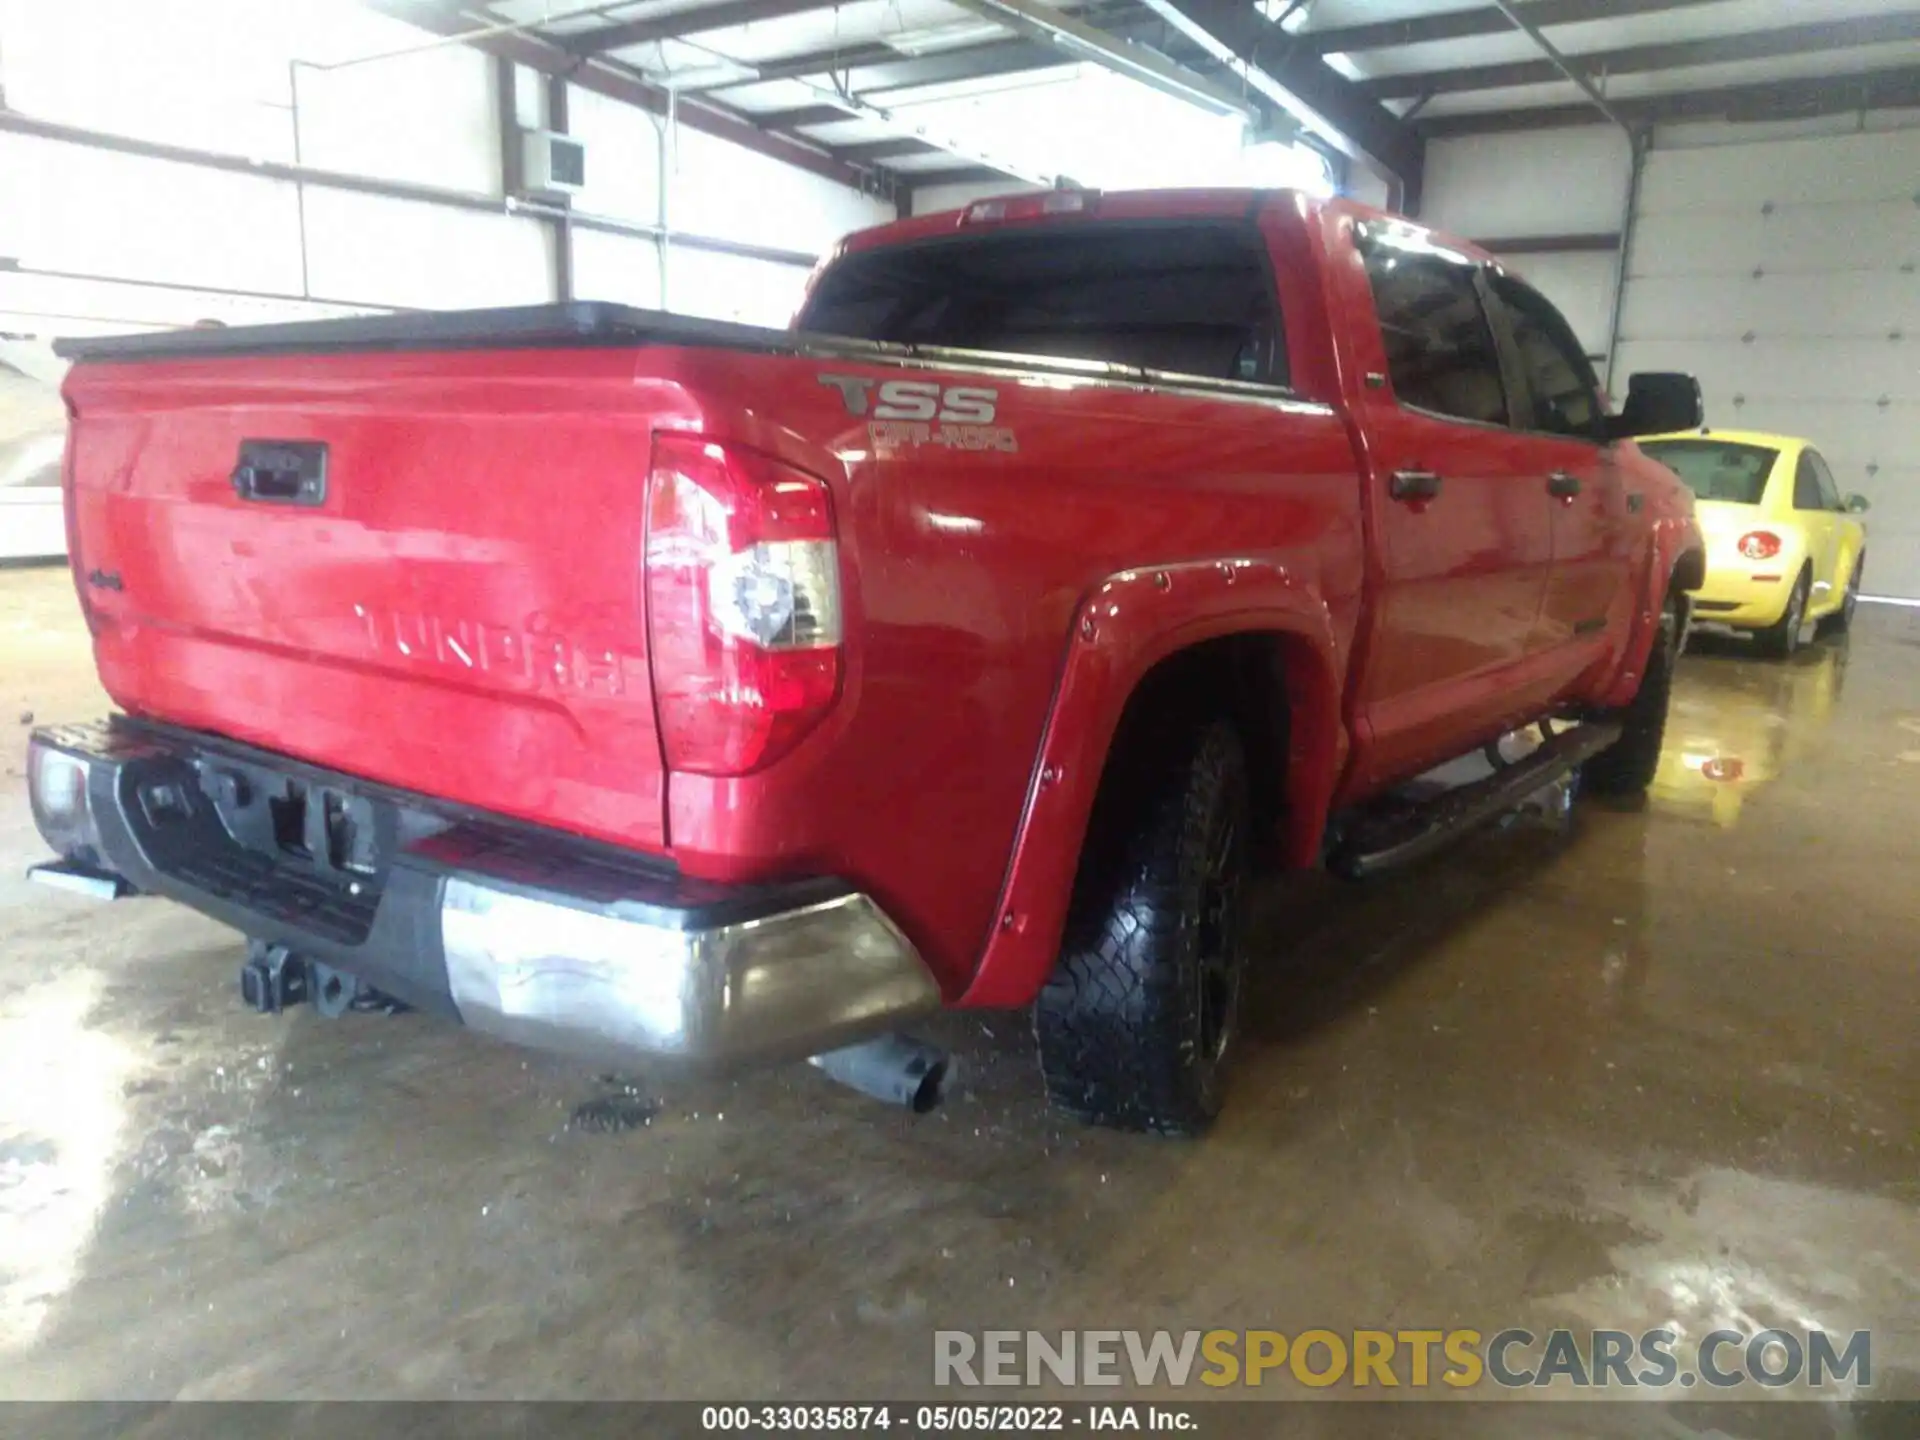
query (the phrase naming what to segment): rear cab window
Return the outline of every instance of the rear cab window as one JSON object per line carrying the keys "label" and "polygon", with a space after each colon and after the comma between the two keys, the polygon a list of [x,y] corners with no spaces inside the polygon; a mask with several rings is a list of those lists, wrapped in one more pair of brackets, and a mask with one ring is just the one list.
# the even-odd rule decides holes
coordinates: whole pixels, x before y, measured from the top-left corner
{"label": "rear cab window", "polygon": [[1701,438],[1641,441],[1639,450],[1672,469],[1699,500],[1754,506],[1762,504],[1768,480],[1779,452],[1771,447]]}
{"label": "rear cab window", "polygon": [[1425,242],[1398,243],[1393,229],[1374,225],[1361,233],[1360,244],[1381,332],[1394,396],[1399,404],[1431,415],[1505,427],[1510,413],[1498,347],[1478,288],[1476,263]]}
{"label": "rear cab window", "polygon": [[1199,378],[1286,386],[1289,377],[1280,312],[1264,241],[1253,223],[1208,219],[1184,221],[1081,221],[998,228],[846,254],[823,271],[795,323],[800,330],[872,341],[1104,362]]}

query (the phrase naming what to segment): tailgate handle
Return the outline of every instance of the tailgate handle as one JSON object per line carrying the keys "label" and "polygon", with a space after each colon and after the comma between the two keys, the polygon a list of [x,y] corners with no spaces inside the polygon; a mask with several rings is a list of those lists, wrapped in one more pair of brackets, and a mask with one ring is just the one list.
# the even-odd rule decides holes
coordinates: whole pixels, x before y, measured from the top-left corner
{"label": "tailgate handle", "polygon": [[326,444],[314,441],[243,440],[230,479],[233,489],[242,500],[313,506],[323,503],[326,495]]}

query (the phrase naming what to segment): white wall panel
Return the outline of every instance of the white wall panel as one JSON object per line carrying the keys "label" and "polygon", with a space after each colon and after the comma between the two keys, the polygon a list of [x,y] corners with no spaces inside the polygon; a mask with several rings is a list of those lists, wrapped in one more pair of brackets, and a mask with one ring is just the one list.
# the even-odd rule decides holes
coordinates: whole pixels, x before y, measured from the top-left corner
{"label": "white wall panel", "polygon": [[[1635,221],[1633,265],[1636,273],[1651,265],[1662,275],[1746,275],[1755,270],[1831,273],[1837,267],[1883,272],[1915,260],[1920,242],[1920,209],[1909,199],[1777,208],[1773,215],[1761,215],[1757,200],[1741,211],[1713,209],[1642,212]],[[1844,257],[1836,254],[1835,237],[1845,236]]]}
{"label": "white wall panel", "polygon": [[300,104],[300,157],[309,165],[479,192],[497,191],[491,62],[477,50],[453,45],[395,55],[431,37],[359,5],[273,0],[106,0],[0,0],[0,73],[11,108],[69,125],[285,163],[295,159],[290,98],[297,88]]}
{"label": "white wall panel", "polygon": [[1719,408],[1738,399],[1747,407],[1797,399],[1837,400],[1910,396],[1913,347],[1880,341],[1807,341],[1758,338],[1752,344],[1709,339],[1657,340],[1623,335],[1617,369],[1622,378],[1631,369],[1687,369],[1698,375],[1707,391],[1707,408],[1716,423],[1732,423]]}
{"label": "white wall panel", "polygon": [[[1889,284],[1887,272],[1860,269],[1806,273],[1768,273],[1730,277],[1708,275],[1640,276],[1630,288],[1622,325],[1636,338],[1740,340],[1749,333],[1758,338],[1840,339],[1845,338],[1888,340],[1895,331],[1913,332],[1915,348],[1904,353],[1908,364],[1920,363],[1920,284]],[[1902,352],[1888,351],[1896,361]]]}
{"label": "white wall panel", "polygon": [[37,268],[168,282],[299,294],[297,202],[292,184],[190,165],[165,162],[12,133],[0,133],[0,172],[6,189],[0,201],[0,253]]}
{"label": "white wall panel", "polygon": [[679,313],[774,327],[786,327],[803,298],[808,270],[802,267],[671,246],[668,260],[669,290],[673,309]]}
{"label": "white wall panel", "polygon": [[0,271],[0,330],[41,335],[107,334],[145,329],[185,327],[203,319],[218,319],[229,326],[322,319],[369,312],[370,307],[351,307],[311,302],[289,297],[237,295],[222,290],[41,275],[28,271]]}
{"label": "white wall panel", "polygon": [[1920,175],[1920,130],[1828,136],[1753,144],[1657,149],[1643,177],[1640,204],[1644,214],[1730,210],[1754,214],[1764,202],[1778,206],[1827,202],[1853,204],[1876,199],[1911,199],[1915,178]]}
{"label": "white wall panel", "polygon": [[[1913,189],[1920,172],[1920,130],[1874,130],[1654,149],[1647,164],[1624,301],[1618,380],[1634,369],[1687,369],[1701,377],[1710,424],[1808,435],[1828,454],[1841,487],[1870,496],[1870,591],[1920,599],[1920,274],[1920,208]],[[1691,128],[1693,139],[1738,139],[1740,127]]]}
{"label": "white wall panel", "polygon": [[299,102],[299,143],[302,163],[315,167],[484,194],[500,194],[497,100],[491,58],[467,46],[450,46],[333,70],[298,69],[295,86]]}
{"label": "white wall panel", "polygon": [[1623,214],[1631,158],[1624,136],[1612,127],[1594,127],[1442,139],[1429,143],[1421,221],[1468,239],[1618,231]]}
{"label": "white wall panel", "polygon": [[1770,141],[1920,128],[1920,108],[1892,108],[1865,112],[1850,112],[1772,121],[1745,121],[1734,127],[1719,121],[1684,122],[1656,127],[1655,142],[1661,148],[1689,148],[1735,144],[1743,145]]}
{"label": "white wall panel", "polygon": [[206,149],[278,160],[291,159],[286,104],[288,61],[294,53],[286,28],[300,7],[249,0],[171,0],[165,5],[133,0],[0,0],[0,74],[9,107],[62,123]]}
{"label": "white wall panel", "polygon": [[451,308],[543,303],[552,299],[552,230],[537,219],[454,209],[440,205],[310,188],[305,200],[309,226],[309,270],[313,293],[374,303],[425,308]]}
{"label": "white wall panel", "polygon": [[587,186],[574,203],[582,211],[650,225],[659,221],[660,133],[656,119],[640,109],[575,87],[569,94],[569,130],[587,149]]}
{"label": "white wall panel", "polygon": [[[305,293],[366,307],[436,308],[537,302],[551,298],[552,228],[536,219],[287,182],[8,133],[0,135],[0,254],[39,269],[108,277],[99,283],[9,280],[0,310],[23,333],[97,333],[216,316],[230,322],[304,315],[301,204],[304,199]],[[24,114],[99,133],[487,197],[500,195],[498,88],[490,58],[344,0],[59,0],[0,0],[0,78],[9,106]],[[892,204],[682,125],[668,214],[675,230],[815,256],[848,231],[893,219]],[[659,292],[659,264],[650,240],[579,229],[575,232],[577,292],[633,303],[783,322],[806,275],[804,265],[763,265],[683,248],[687,300]],[[589,186],[576,202],[582,212],[650,226],[661,219],[660,137],[654,117],[577,87],[570,96],[570,128],[587,145]],[[541,122],[545,79],[518,73],[515,108],[524,124]],[[297,94],[298,155],[291,106]]]}
{"label": "white wall panel", "polygon": [[682,126],[678,133],[676,169],[670,179],[670,222],[675,229],[816,255],[824,252],[848,231],[894,220],[894,206],[808,172]]}
{"label": "white wall panel", "polygon": [[579,299],[614,302],[649,309],[661,309],[659,253],[656,243],[647,238],[576,228],[574,232],[574,293]]}

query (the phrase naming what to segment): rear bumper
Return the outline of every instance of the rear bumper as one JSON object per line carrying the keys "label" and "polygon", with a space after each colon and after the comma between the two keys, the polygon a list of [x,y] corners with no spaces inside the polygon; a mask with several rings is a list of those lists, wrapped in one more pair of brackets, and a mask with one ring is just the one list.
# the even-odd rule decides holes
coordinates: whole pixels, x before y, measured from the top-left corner
{"label": "rear bumper", "polygon": [[[1785,612],[1797,569],[1784,571],[1777,580],[1755,580],[1750,573],[1710,565],[1705,582],[1692,596],[1692,617],[1695,624],[1717,624],[1748,628],[1763,628],[1777,623]],[[1778,567],[1770,565],[1764,573],[1773,574]]]}
{"label": "rear bumper", "polygon": [[362,979],[413,1004],[514,1042],[606,1061],[652,1057],[717,1067],[820,1053],[882,1032],[939,1006],[939,987],[913,947],[871,898],[830,879],[760,887],[718,887],[688,880],[658,861],[413,796],[207,735],[122,720],[33,732],[28,767],[36,822],[55,851]]}

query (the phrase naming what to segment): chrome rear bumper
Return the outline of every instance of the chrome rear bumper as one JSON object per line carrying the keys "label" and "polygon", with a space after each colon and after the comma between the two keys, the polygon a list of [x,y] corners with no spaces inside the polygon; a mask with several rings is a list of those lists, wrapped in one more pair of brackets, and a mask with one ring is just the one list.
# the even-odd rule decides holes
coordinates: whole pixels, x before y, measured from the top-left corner
{"label": "chrome rear bumper", "polygon": [[[45,868],[51,882],[85,870],[179,901],[245,932],[507,1041],[609,1062],[654,1057],[708,1067],[809,1056],[889,1031],[940,1006],[940,988],[913,946],[871,898],[831,879],[762,887],[718,887],[684,879],[659,861],[440,803],[210,736],[137,722],[37,730],[31,738],[29,772],[36,823],[66,864]],[[349,836],[341,856],[330,845],[276,846],[254,809],[293,793],[322,806],[326,817],[358,816],[367,837]]]}
{"label": "chrome rear bumper", "polygon": [[502,892],[477,879],[453,877],[446,883],[440,917],[450,990],[463,1020],[473,1028],[529,1046],[593,1054],[665,1056],[699,1062],[806,1056],[879,1033],[939,1007],[939,990],[912,947],[869,897],[856,893],[743,921],[704,928],[672,928],[571,907],[563,898],[538,899]]}

